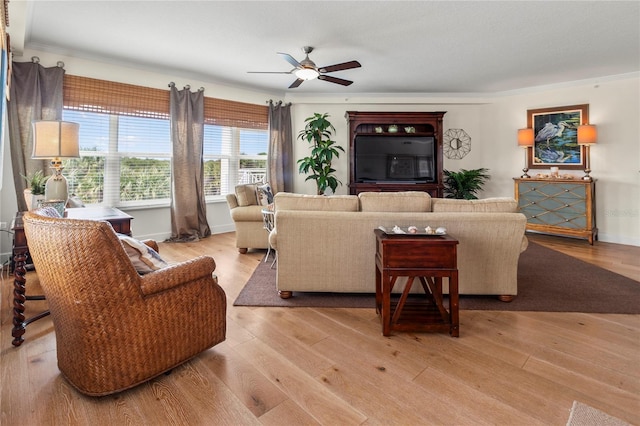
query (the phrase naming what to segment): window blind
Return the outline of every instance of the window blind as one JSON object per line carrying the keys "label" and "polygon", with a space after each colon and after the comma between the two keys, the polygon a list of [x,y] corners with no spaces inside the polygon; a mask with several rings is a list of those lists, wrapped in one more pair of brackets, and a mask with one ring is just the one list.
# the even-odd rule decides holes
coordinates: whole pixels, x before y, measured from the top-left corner
{"label": "window blind", "polygon": [[85,111],[109,114],[136,116],[150,118],[169,119],[169,91],[122,83],[65,74],[63,84],[63,101],[65,109]]}
{"label": "window blind", "polygon": [[204,108],[205,124],[252,129],[267,130],[268,126],[268,106],[250,104],[241,102],[205,97],[204,102]]}

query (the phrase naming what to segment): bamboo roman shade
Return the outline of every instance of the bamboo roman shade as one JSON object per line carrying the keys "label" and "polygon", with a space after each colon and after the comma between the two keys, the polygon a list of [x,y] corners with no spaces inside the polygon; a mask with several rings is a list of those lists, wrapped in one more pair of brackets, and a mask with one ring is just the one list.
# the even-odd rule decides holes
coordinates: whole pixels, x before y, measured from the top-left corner
{"label": "bamboo roman shade", "polygon": [[233,101],[207,97],[204,98],[204,106],[205,124],[252,129],[267,130],[268,126],[268,107],[264,106]]}
{"label": "bamboo roman shade", "polygon": [[63,86],[64,104],[65,109],[77,110],[108,114],[136,116],[150,118],[169,119],[169,91],[128,84],[70,75],[66,74],[64,78]]}
{"label": "bamboo roman shade", "polygon": [[[109,81],[66,74],[64,78],[64,105],[65,109],[86,111],[109,114],[136,116],[150,118],[169,119],[169,91],[165,90]],[[205,97],[204,113],[205,117],[205,124],[252,129],[266,130],[268,126],[268,107],[264,106],[228,100]]]}

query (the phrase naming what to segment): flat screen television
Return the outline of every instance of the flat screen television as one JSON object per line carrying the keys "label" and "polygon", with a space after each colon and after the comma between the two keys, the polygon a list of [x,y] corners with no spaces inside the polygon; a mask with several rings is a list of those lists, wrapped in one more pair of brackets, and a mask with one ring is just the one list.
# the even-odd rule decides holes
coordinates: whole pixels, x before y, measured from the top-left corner
{"label": "flat screen television", "polygon": [[408,183],[429,183],[436,182],[435,137],[425,136],[381,136],[361,135],[355,137],[354,154],[355,181],[361,183],[391,183],[395,182]]}

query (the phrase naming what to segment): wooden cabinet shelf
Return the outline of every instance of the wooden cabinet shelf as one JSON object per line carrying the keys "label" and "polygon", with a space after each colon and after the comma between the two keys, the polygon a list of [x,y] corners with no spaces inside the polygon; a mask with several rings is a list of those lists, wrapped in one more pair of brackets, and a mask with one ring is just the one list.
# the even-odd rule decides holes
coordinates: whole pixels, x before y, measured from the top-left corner
{"label": "wooden cabinet shelf", "polygon": [[[445,112],[369,112],[347,111],[346,115],[349,131],[349,181],[350,195],[366,191],[426,191],[434,197],[443,197],[443,168],[442,123]],[[397,126],[397,132],[389,132],[389,126]]]}
{"label": "wooden cabinet shelf", "polygon": [[520,210],[527,218],[527,230],[536,232],[582,238],[587,239],[591,245],[597,237],[597,232],[595,210],[595,181],[532,179],[514,178],[515,184],[515,195]]}

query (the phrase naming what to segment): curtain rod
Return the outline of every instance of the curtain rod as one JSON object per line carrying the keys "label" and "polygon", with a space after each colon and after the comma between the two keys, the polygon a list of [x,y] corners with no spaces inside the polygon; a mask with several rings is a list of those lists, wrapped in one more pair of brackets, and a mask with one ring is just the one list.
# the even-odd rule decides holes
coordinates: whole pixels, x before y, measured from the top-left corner
{"label": "curtain rod", "polygon": [[[276,102],[277,105],[283,105],[283,101],[281,100]],[[274,102],[274,101],[270,99],[271,100],[266,101],[267,104],[273,104]],[[292,104],[290,101],[289,103],[285,103],[284,106],[291,106]]]}
{"label": "curtain rod", "polygon": [[[31,59],[32,63],[37,64],[41,63],[40,62],[40,58],[37,56],[32,56]],[[58,61],[56,65],[60,68],[64,68],[65,65],[63,61]]]}
{"label": "curtain rod", "polygon": [[[187,84],[187,85],[184,86],[183,90],[190,90],[191,86]],[[168,87],[175,87],[175,82],[170,82],[168,85]],[[204,87],[200,87],[198,90],[199,92],[203,92],[205,89]]]}

